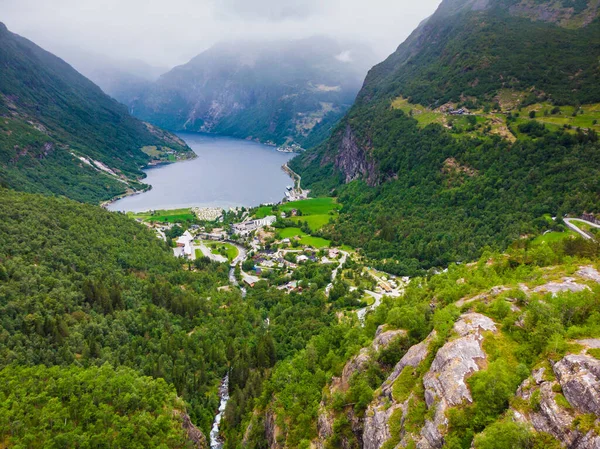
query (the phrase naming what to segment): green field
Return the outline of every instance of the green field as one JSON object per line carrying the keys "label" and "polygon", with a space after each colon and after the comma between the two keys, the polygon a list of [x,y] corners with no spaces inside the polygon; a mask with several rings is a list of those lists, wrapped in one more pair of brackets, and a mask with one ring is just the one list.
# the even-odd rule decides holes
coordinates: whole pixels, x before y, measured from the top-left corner
{"label": "green field", "polygon": [[281,239],[290,238],[298,236],[305,236],[306,234],[299,228],[285,228],[278,232],[278,234]]}
{"label": "green field", "polygon": [[192,221],[196,219],[196,215],[188,208],[182,208],[184,209],[162,210],[151,211],[136,213],[129,213],[127,214],[137,219],[141,219],[146,222],[157,223],[178,223],[188,221]]}
{"label": "green field", "polygon": [[323,238],[311,236],[309,235],[305,235],[300,239],[300,243],[304,245],[309,246],[320,249],[321,248],[325,248],[330,246],[332,243],[328,240]]}
{"label": "green field", "polygon": [[331,241],[318,237],[311,236],[305,233],[299,228],[285,228],[278,232],[279,237],[282,239],[287,238],[300,237],[299,241],[302,245],[311,246],[315,248],[321,248],[330,247]]}
{"label": "green field", "polygon": [[580,220],[571,220],[571,223],[574,224],[580,229],[587,232],[592,232],[593,229],[597,229],[585,222]]}
{"label": "green field", "polygon": [[312,232],[318,230],[328,223],[332,216],[328,214],[323,214],[321,215],[307,215],[292,217],[292,220],[298,223],[303,222],[307,222],[309,227]]}
{"label": "green field", "polygon": [[[557,110],[554,105],[548,102],[532,104],[517,111],[519,104],[525,98],[526,93],[503,89],[497,96],[503,112],[484,112],[483,110],[473,111],[475,122],[474,126],[469,125],[469,118],[465,116],[452,116],[439,110],[433,110],[419,104],[409,103],[407,99],[400,97],[393,100],[391,104],[392,108],[401,110],[415,118],[421,128],[433,123],[452,127],[452,135],[456,137],[465,134],[485,134],[484,130],[486,126],[492,127],[490,133],[513,141],[515,137],[523,137],[517,130],[518,125],[527,123],[532,120],[529,114],[535,110],[535,120],[543,124],[551,131],[562,129],[565,125],[570,126],[569,131],[575,133],[577,128],[592,129],[600,133],[600,103],[577,106],[560,106]],[[506,115],[508,111],[517,117],[512,128],[512,132],[507,128]]]}
{"label": "green field", "polygon": [[209,247],[214,254],[219,254],[227,258],[231,262],[238,256],[239,252],[237,248],[233,245],[228,243],[222,242],[205,242],[205,246]]}
{"label": "green field", "polygon": [[573,231],[569,230],[565,232],[550,232],[544,235],[541,235],[535,238],[532,242],[535,245],[543,244],[547,244],[561,241],[564,239],[571,237],[575,237],[578,235]]}
{"label": "green field", "polygon": [[366,294],[361,298],[361,302],[365,303],[366,305],[367,306],[371,306],[373,303],[374,305],[375,299],[370,295]]}
{"label": "green field", "polygon": [[262,206],[257,209],[257,210],[255,214],[255,217],[259,219],[265,217],[269,215],[273,215],[274,214],[273,209],[271,206]]}
{"label": "green field", "polygon": [[280,210],[287,212],[291,211],[292,209],[296,209],[302,212],[302,215],[323,215],[327,214],[331,211],[339,209],[340,207],[335,198],[327,197],[323,197],[321,198],[314,198],[290,202],[284,204],[280,206]]}

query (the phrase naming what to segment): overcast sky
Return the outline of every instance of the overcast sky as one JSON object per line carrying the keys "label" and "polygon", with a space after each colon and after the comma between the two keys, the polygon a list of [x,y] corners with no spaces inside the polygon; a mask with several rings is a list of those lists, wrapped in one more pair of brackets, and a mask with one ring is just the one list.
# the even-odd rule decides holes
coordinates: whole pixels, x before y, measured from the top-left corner
{"label": "overcast sky", "polygon": [[117,59],[139,59],[153,65],[169,67],[187,62],[192,57],[219,41],[241,38],[292,38],[323,34],[365,42],[373,45],[381,57],[391,53],[423,19],[432,14],[441,0],[194,0],[0,0],[0,19],[13,31],[68,60],[70,51],[81,51],[110,56]]}

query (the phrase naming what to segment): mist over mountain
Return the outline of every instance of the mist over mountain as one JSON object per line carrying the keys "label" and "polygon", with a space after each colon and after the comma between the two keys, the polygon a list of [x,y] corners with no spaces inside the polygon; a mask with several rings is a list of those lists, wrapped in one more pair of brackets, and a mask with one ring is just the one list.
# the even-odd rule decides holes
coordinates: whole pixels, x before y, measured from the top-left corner
{"label": "mist over mountain", "polygon": [[137,99],[129,103],[130,111],[137,117],[173,131],[196,131],[216,133],[278,144],[293,143],[310,146],[324,139],[331,128],[352,104],[367,71],[375,58],[370,48],[362,44],[340,42],[328,37],[319,36],[306,39],[287,41],[250,41],[223,42],[200,54],[184,65],[176,67],[162,76]]}

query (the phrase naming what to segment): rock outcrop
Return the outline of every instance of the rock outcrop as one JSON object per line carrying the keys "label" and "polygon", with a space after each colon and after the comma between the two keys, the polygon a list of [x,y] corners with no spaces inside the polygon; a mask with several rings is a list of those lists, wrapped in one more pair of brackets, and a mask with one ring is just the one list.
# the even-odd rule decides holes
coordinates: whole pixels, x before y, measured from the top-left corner
{"label": "rock outcrop", "polygon": [[464,380],[485,365],[487,357],[481,346],[484,332],[498,332],[495,323],[489,318],[478,313],[466,313],[461,316],[453,328],[457,338],[452,339],[438,350],[429,369],[421,379],[427,408],[433,412],[433,418],[425,420],[425,424],[417,434],[410,434],[404,427],[405,421],[411,402],[414,398],[412,393],[400,404],[394,396],[394,386],[407,366],[416,368],[427,358],[431,344],[437,336],[435,330],[422,342],[410,348],[398,363],[382,386],[381,393],[369,406],[364,420],[363,445],[364,449],[380,449],[392,436],[389,418],[400,419],[401,435],[395,435],[401,448],[413,439],[419,448],[441,448],[444,442],[444,431],[447,425],[446,412],[448,408],[472,402],[471,394]]}
{"label": "rock outcrop", "polygon": [[191,421],[189,416],[187,413],[183,413],[176,411],[175,413],[180,415],[182,419],[182,426],[186,433],[188,440],[192,443],[194,448],[199,449],[208,449],[209,446],[206,438],[202,431],[195,426]]}
{"label": "rock outcrop", "polygon": [[265,415],[265,419],[264,423],[265,429],[265,435],[270,449],[281,449],[282,447],[279,441],[279,438],[281,434],[281,430],[276,422],[276,415],[270,410],[268,410]]}
{"label": "rock outcrop", "polygon": [[[360,372],[365,369],[375,355],[381,350],[386,348],[394,341],[398,338],[406,335],[406,331],[402,330],[385,330],[385,326],[379,326],[374,339],[371,345],[361,349],[357,355],[347,362],[343,369],[341,377],[333,379],[330,388],[330,394],[337,392],[345,392],[349,387],[350,380],[355,373]],[[317,424],[318,432],[318,437],[313,443],[317,449],[322,449],[326,440],[333,435],[333,422],[335,418],[335,414],[328,408],[325,400],[320,403],[319,415]],[[343,412],[345,413],[356,439],[360,442],[364,431],[365,420],[361,418],[357,417],[352,406],[347,406]],[[343,440],[341,443],[343,447],[352,447],[351,442]]]}
{"label": "rock outcrop", "polygon": [[[378,180],[378,165],[370,156],[368,149],[359,143],[350,125],[346,124],[335,156],[333,161],[335,168],[339,170],[344,176],[344,181],[347,183],[357,179],[364,179],[369,185],[373,186],[377,184]],[[323,162],[329,162],[328,159]]]}
{"label": "rock outcrop", "polygon": [[364,449],[379,449],[391,436],[389,421],[392,416],[397,409],[402,409],[402,415],[405,416],[408,409],[408,399],[402,403],[397,403],[393,397],[392,390],[394,383],[407,366],[415,368],[426,358],[429,351],[429,346],[431,342],[438,335],[434,331],[423,341],[411,347],[396,365],[393,371],[384,382],[381,395],[371,403],[365,415],[363,436],[362,441]]}
{"label": "rock outcrop", "polygon": [[448,422],[446,416],[447,409],[467,402],[472,403],[471,394],[465,381],[467,377],[480,370],[486,361],[486,355],[481,346],[484,331],[497,332],[495,324],[489,317],[476,313],[468,313],[461,316],[454,326],[454,330],[460,337],[450,341],[437,352],[430,369],[423,378],[423,385],[425,389],[425,398],[428,409],[435,408],[434,420],[427,419],[421,433],[421,437],[416,445],[420,448],[440,448],[443,444],[443,431],[447,426]]}
{"label": "rock outcrop", "polygon": [[[569,354],[552,366],[552,373],[545,373],[545,368],[541,368],[533,372],[532,377],[524,381],[517,391],[517,397],[529,402],[530,407],[521,407],[513,412],[516,420],[527,424],[537,431],[550,434],[569,449],[600,449],[600,436],[597,431],[600,427],[600,361],[588,355]],[[582,415],[586,415],[595,422],[591,429],[587,427],[580,427],[579,423]]]}

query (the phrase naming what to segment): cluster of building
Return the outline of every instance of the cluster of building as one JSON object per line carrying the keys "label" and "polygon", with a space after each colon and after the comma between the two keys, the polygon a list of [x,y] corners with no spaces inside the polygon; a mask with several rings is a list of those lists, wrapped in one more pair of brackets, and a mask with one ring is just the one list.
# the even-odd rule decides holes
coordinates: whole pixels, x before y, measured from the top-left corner
{"label": "cluster of building", "polygon": [[277,219],[274,215],[270,215],[260,219],[249,220],[239,223],[233,224],[232,227],[234,233],[243,236],[247,235],[252,232],[265,227],[273,225]]}

